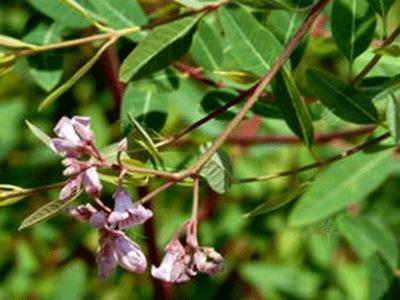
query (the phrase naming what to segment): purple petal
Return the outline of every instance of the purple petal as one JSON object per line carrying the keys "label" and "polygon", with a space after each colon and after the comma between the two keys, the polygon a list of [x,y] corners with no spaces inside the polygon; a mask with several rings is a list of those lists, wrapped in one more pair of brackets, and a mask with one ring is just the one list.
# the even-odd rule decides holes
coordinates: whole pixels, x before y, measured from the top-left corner
{"label": "purple petal", "polygon": [[86,192],[88,194],[91,196],[95,196],[98,195],[102,188],[96,167],[91,167],[85,171],[83,175],[83,185]]}
{"label": "purple petal", "polygon": [[75,116],[70,120],[74,123],[77,123],[81,125],[86,127],[90,127],[90,117],[84,116]]}
{"label": "purple petal", "polygon": [[82,222],[88,222],[93,216],[97,211],[91,204],[87,203],[87,204],[76,206],[78,207],[75,207],[67,209],[67,213],[73,217],[75,219]]}
{"label": "purple petal", "polygon": [[145,208],[144,206],[135,204],[132,201],[131,196],[123,187],[118,187],[114,197],[115,204],[113,212],[109,215],[108,222],[113,225],[120,229],[124,229],[129,228],[135,225],[142,224],[150,218],[151,218],[153,214],[151,210]]}
{"label": "purple petal", "polygon": [[78,157],[84,153],[85,153],[85,150],[79,143],[73,142],[69,140],[58,138],[52,138],[50,142],[50,148],[57,153],[67,157]]}
{"label": "purple petal", "polygon": [[71,119],[70,119],[66,117],[62,117],[59,121],[54,129],[54,131],[58,137],[68,140],[75,143],[79,143],[81,140],[77,134],[76,133],[72,123]]}
{"label": "purple petal", "polygon": [[62,188],[60,192],[59,197],[60,200],[64,200],[71,197],[74,193],[78,192],[81,186],[82,180],[81,176],[77,176],[71,180],[69,180],[67,184]]}
{"label": "purple petal", "polygon": [[113,234],[103,230],[100,242],[100,248],[98,256],[98,260],[99,276],[104,279],[108,277],[115,269],[117,265],[118,261],[117,255],[114,246],[114,240]]}
{"label": "purple petal", "polygon": [[123,268],[131,272],[140,273],[144,272],[147,266],[146,259],[139,246],[125,235],[122,234],[115,238],[114,243],[116,252],[118,259],[118,264]]}
{"label": "purple petal", "polygon": [[222,255],[215,251],[213,248],[209,247],[202,247],[198,249],[197,249],[194,255],[193,260],[194,258],[194,263],[198,271],[201,272],[209,274],[213,274],[222,270],[223,264],[223,259]]}
{"label": "purple petal", "polygon": [[90,224],[95,227],[101,229],[105,227],[107,220],[107,216],[105,212],[103,211],[99,211],[92,215],[89,221]]}

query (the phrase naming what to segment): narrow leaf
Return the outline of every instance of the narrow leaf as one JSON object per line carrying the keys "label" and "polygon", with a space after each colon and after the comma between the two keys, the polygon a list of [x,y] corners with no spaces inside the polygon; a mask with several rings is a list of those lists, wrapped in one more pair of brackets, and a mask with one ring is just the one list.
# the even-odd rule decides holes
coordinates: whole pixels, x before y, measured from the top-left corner
{"label": "narrow leaf", "polygon": [[398,143],[400,140],[400,98],[395,96],[392,93],[389,97],[388,101],[387,112],[387,123],[388,123],[391,134],[395,142]]}
{"label": "narrow leaf", "polygon": [[195,35],[193,40],[193,44],[191,48],[191,52],[195,62],[206,70],[214,71],[216,70],[220,70],[223,57],[223,50],[220,38],[216,34],[211,26],[204,22],[200,22],[198,29]]}
{"label": "narrow leaf", "polygon": [[377,110],[368,96],[360,93],[328,73],[313,69],[312,69],[307,72],[307,78],[308,86],[316,97],[328,108],[336,115],[344,120],[361,124],[375,123],[379,122]]}
{"label": "narrow leaf", "polygon": [[121,65],[120,76],[121,81],[126,83],[132,79],[137,79],[146,76],[167,66],[185,54],[189,49],[194,32],[195,26],[202,16],[202,13],[192,17],[187,17],[180,20],[159,26],[149,33],[128,56]]}
{"label": "narrow leaf", "polygon": [[52,1],[44,0],[28,0],[29,3],[39,11],[50,18],[63,24],[69,27],[76,28],[82,28],[87,27],[91,24],[87,19],[72,9],[62,0],[50,0]]}
{"label": "narrow leaf", "polygon": [[355,58],[365,51],[368,47],[373,38],[376,24],[376,17],[367,0],[335,0],[333,4],[331,15],[331,25],[333,38],[342,54],[346,56],[350,62],[353,62]]}
{"label": "narrow leaf", "polygon": [[391,150],[370,154],[359,153],[347,158],[341,160],[329,166],[323,171],[319,173],[312,185],[300,199],[296,204],[290,216],[290,223],[294,226],[302,226],[311,224],[320,221],[345,208],[350,205],[361,201],[373,191],[388,177],[391,172],[391,167],[394,163],[391,157]]}
{"label": "narrow leaf", "polygon": [[275,80],[272,87],[276,102],[281,111],[286,122],[296,135],[298,135],[306,144],[310,148],[313,142],[313,124],[307,107],[293,79],[287,70],[284,69],[276,75]]}
{"label": "narrow leaf", "polygon": [[2,46],[10,48],[23,48],[34,49],[38,46],[36,45],[22,41],[12,37],[7,36],[0,34],[0,46]]}
{"label": "narrow leaf", "polygon": [[21,230],[43,221],[52,217],[70,204],[79,197],[80,193],[76,194],[70,198],[62,201],[57,199],[43,206],[31,214],[31,215],[24,219],[19,227],[19,230]]}
{"label": "narrow leaf", "polygon": [[47,146],[49,146],[51,143],[51,138],[39,128],[27,120],[25,120],[25,122],[29,128],[31,132]]}
{"label": "narrow leaf", "polygon": [[106,49],[115,42],[115,38],[107,42],[97,51],[95,55],[91,58],[66,82],[60,86],[42,101],[42,102],[39,106],[38,110],[41,111],[45,109],[49,106],[62,95],[74,85],[80,78],[86,74],[97,61]]}
{"label": "narrow leaf", "polygon": [[241,66],[244,70],[253,72],[261,77],[266,72],[275,61],[278,56],[281,52],[283,48],[281,44],[273,34],[261,26],[255,18],[251,14],[241,7],[236,5],[219,8],[219,16],[225,33],[233,54],[237,59]]}
{"label": "narrow leaf", "polygon": [[[224,151],[220,150],[216,152],[200,171],[200,175],[205,178],[207,182],[211,189],[220,194],[226,193],[230,188],[232,180],[232,176],[233,172],[231,162],[227,154]],[[205,153],[209,147],[208,145],[203,145],[200,149],[200,153]]]}
{"label": "narrow leaf", "polygon": [[294,200],[299,196],[304,193],[304,192],[307,188],[309,186],[310,182],[305,182],[293,188],[287,192],[280,196],[273,199],[267,201],[261,204],[249,212],[244,215],[245,218],[258,216],[272,211],[277,209],[285,205]]}

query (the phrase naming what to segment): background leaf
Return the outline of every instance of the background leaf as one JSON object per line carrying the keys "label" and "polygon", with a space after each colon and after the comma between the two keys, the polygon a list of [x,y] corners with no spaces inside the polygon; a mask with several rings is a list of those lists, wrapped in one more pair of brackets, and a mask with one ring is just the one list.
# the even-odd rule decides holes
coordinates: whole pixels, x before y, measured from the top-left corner
{"label": "background leaf", "polygon": [[394,4],[395,0],[368,0],[370,5],[375,11],[376,12],[382,16],[386,16],[392,5]]}
{"label": "background leaf", "polygon": [[339,49],[348,59],[351,63],[358,56],[368,48],[368,46],[372,40],[375,31],[376,21],[376,17],[367,0],[335,0],[333,3],[331,15],[331,21],[332,35]]}
{"label": "background leaf", "polygon": [[395,142],[398,143],[400,140],[400,98],[392,94],[393,95],[390,95],[388,99],[387,114],[387,120],[391,134]]}
{"label": "background leaf", "polygon": [[380,185],[388,176],[391,172],[391,167],[393,163],[391,156],[391,151],[377,152],[379,153],[369,154],[359,153],[345,159],[336,162],[329,166],[318,175],[312,185],[296,204],[290,215],[290,224],[294,226],[299,226],[308,225],[320,221],[345,208],[350,205],[361,201]]}
{"label": "background leaf", "polygon": [[[61,79],[63,72],[63,55],[58,51],[49,51],[29,57],[28,60],[30,67],[29,71],[36,83],[46,91],[49,91],[57,85]],[[44,23],[40,23],[30,32],[24,37],[26,41],[40,45],[44,45],[59,42],[61,41],[61,36],[65,26],[55,23],[48,25]]]}

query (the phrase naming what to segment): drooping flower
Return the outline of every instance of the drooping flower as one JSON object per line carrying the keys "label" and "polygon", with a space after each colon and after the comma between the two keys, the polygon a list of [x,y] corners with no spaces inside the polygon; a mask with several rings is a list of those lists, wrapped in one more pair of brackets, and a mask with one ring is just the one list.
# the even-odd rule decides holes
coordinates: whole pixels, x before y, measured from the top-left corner
{"label": "drooping flower", "polygon": [[179,240],[174,238],[166,247],[166,253],[159,267],[152,266],[151,273],[153,277],[167,282],[176,283],[180,283],[189,281],[192,276],[196,275],[195,271],[191,269],[190,265],[190,257],[187,253],[184,247]]}
{"label": "drooping flower", "polygon": [[152,211],[139,204],[134,204],[131,197],[130,193],[122,187],[118,187],[114,195],[114,203],[115,203],[113,212],[109,216],[108,221],[110,225],[119,229],[124,229],[129,228],[135,225],[142,224],[150,218],[151,218],[153,214]]}
{"label": "drooping flower", "polygon": [[222,270],[223,264],[223,256],[210,247],[201,247],[198,245],[195,226],[197,226],[197,221],[190,220],[182,227],[186,227],[186,237],[185,244],[182,244],[179,239],[179,235],[182,228],[177,232],[166,248],[166,253],[159,267],[152,266],[151,273],[153,277],[168,282],[175,283],[179,283],[188,281],[199,272],[202,273],[213,274]]}
{"label": "drooping flower", "polygon": [[84,154],[91,154],[91,147],[88,146],[94,142],[94,135],[90,127],[90,118],[81,116],[75,116],[71,119],[66,117],[62,117],[54,129],[54,131],[57,137],[52,139],[50,143],[51,148],[56,152],[64,156],[69,157],[79,157]]}
{"label": "drooping flower", "polygon": [[146,269],[147,265],[146,259],[139,246],[135,242],[130,239],[121,231],[109,230],[106,229],[101,231],[100,248],[98,257],[99,271],[99,275],[102,279],[108,277],[115,269],[117,265],[118,265],[130,272],[141,273]]}
{"label": "drooping flower", "polygon": [[66,209],[66,212],[75,219],[82,222],[89,222],[89,221],[93,216],[95,214],[98,212],[96,208],[91,205],[90,203],[85,203],[87,204],[79,205],[79,206]]}

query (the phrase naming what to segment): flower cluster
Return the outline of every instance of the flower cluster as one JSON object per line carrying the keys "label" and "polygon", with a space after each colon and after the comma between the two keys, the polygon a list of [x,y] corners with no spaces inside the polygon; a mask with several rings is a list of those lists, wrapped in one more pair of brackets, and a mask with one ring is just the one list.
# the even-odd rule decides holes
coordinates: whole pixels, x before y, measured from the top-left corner
{"label": "flower cluster", "polygon": [[[115,270],[118,265],[129,272],[140,273],[144,272],[147,267],[146,257],[141,250],[139,245],[129,238],[123,231],[137,225],[143,224],[153,216],[153,212],[140,204],[133,203],[131,195],[123,186],[123,181],[126,171],[121,160],[121,154],[127,150],[126,138],[118,144],[117,165],[108,163],[102,156],[95,144],[94,135],[90,127],[90,118],[81,116],[70,118],[64,117],[59,121],[54,130],[57,137],[50,140],[49,145],[52,150],[63,157],[62,163],[65,168],[62,175],[68,176],[68,180],[60,192],[59,198],[62,202],[70,198],[83,188],[88,195],[96,200],[93,205],[89,203],[67,208],[66,212],[76,220],[90,224],[100,232],[98,258],[99,274],[100,278],[106,278]],[[167,246],[164,259],[159,267],[152,266],[151,273],[153,277],[169,282],[184,282],[189,280],[199,272],[212,274],[221,270],[223,260],[221,255],[211,248],[199,246],[197,240],[197,221],[192,219],[186,222]],[[113,197],[114,203],[113,209],[106,206],[100,199],[100,194],[102,187],[97,170],[99,168],[108,168],[119,170],[118,185]],[[186,229],[186,240],[184,244],[179,240],[182,229]]]}

